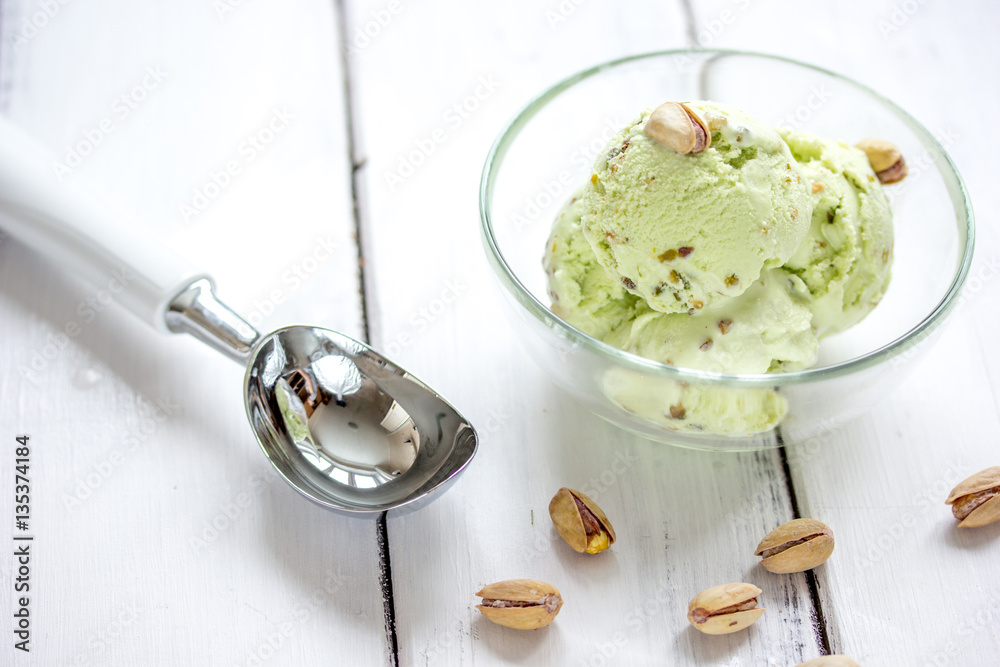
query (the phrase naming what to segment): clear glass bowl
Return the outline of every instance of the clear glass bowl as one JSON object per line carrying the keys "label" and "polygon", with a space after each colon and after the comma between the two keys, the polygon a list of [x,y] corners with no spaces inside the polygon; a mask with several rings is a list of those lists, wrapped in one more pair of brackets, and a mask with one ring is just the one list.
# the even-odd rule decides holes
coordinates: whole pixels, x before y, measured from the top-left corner
{"label": "clear glass bowl", "polygon": [[[955,306],[972,259],[974,229],[972,209],[961,178],[937,139],[906,112],[865,86],[825,70],[782,58],[754,53],[697,49],[654,53],[621,59],[594,67],[562,81],[531,102],[504,129],[487,156],[480,189],[480,209],[484,244],[521,343],[553,380],[597,414],[627,430],[668,443],[695,448],[737,450],[773,446],[820,436],[871,407],[904,379]],[[894,211],[895,245],[892,282],[881,304],[859,325],[822,341],[818,365],[805,371],[761,375],[721,374],[668,366],[616,349],[577,330],[550,312],[541,260],[554,215],[571,193],[591,175],[593,162],[612,135],[644,109],[668,100],[708,99],[730,104],[777,126],[790,126],[852,143],[866,137],[884,138],[899,146],[911,170],[905,181],[886,188]],[[678,429],[678,420],[669,410],[682,397],[715,415],[713,426],[702,431]]]}

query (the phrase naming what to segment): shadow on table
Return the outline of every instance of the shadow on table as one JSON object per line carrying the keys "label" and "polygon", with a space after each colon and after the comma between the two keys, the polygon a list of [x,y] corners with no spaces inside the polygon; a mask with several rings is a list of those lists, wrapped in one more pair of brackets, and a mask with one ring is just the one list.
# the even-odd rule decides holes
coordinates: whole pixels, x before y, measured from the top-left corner
{"label": "shadow on table", "polygon": [[290,632],[304,632],[304,626],[312,626],[329,636],[339,636],[345,647],[359,642],[350,637],[361,631],[368,641],[376,641],[385,650],[386,642],[384,613],[379,583],[376,520],[341,516],[317,506],[298,494],[275,474],[276,478],[263,504],[261,516],[263,541],[262,550],[268,551],[273,563],[296,592]]}
{"label": "shadow on table", "polygon": [[477,618],[473,619],[472,632],[478,638],[477,649],[485,651],[506,664],[550,665],[559,664],[559,656],[569,655],[566,639],[560,630],[558,617],[550,625],[536,630],[526,631],[517,631],[494,624],[476,612]]}
{"label": "shadow on table", "polygon": [[942,520],[937,532],[943,540],[953,548],[971,552],[994,548],[1000,537],[1000,522],[976,528],[957,528],[957,522],[948,518]]}

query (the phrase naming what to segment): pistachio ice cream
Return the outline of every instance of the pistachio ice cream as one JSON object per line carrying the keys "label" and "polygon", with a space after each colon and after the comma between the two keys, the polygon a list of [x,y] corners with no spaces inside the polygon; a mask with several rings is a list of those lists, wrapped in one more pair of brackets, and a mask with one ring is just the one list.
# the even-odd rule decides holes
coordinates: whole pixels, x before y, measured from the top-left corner
{"label": "pistachio ice cream", "polygon": [[654,310],[643,300],[631,294],[607,273],[591,252],[581,229],[580,219],[585,206],[581,198],[574,196],[557,216],[543,261],[546,268],[553,312],[583,332],[621,349],[667,364],[722,373],[764,373],[776,370],[795,370],[809,367],[816,359],[818,342],[811,327],[811,314],[807,301],[795,293],[805,291],[800,280],[782,269],[768,269],[738,298],[720,300],[693,313],[666,313]]}
{"label": "pistachio ice cream", "polygon": [[[776,131],[736,109],[712,102],[668,103],[644,112],[611,140],[596,161],[591,177],[557,214],[543,260],[553,312],[584,333],[613,346],[668,365],[715,373],[761,374],[806,369],[816,362],[820,337],[855,325],[878,303],[888,286],[892,255],[892,225],[888,201],[865,153],[848,145],[796,131]],[[781,420],[789,408],[784,398],[771,389],[742,390],[618,372],[605,377],[605,391],[620,407],[674,430],[741,435],[765,432]]]}
{"label": "pistachio ice cream", "polygon": [[809,306],[813,313],[813,324],[820,336],[844,330],[859,322],[879,303],[889,284],[893,245],[892,216],[887,198],[864,152],[841,142],[831,141],[804,132],[787,130],[781,132],[807,179],[815,200],[809,233],[783,268],[800,278],[808,292]]}
{"label": "pistachio ice cream", "polygon": [[691,102],[688,107],[702,118],[711,134],[711,145],[697,153],[683,154],[650,137],[644,130],[655,110],[647,110],[612,139],[597,162],[585,193],[586,207],[582,221],[583,231],[602,267],[631,293],[642,298],[654,310],[667,313],[686,313],[744,293],[766,268],[781,267],[793,254],[808,232],[813,203],[801,169],[778,132],[734,108],[710,102]]}

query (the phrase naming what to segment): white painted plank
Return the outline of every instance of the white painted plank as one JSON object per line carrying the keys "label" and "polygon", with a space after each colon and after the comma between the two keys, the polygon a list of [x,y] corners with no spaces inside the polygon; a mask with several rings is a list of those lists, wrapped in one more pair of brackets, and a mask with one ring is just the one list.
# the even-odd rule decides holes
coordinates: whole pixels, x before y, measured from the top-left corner
{"label": "white painted plank", "polygon": [[852,2],[816,6],[790,2],[732,3],[696,2],[697,23],[705,27],[724,10],[742,10],[715,43],[728,47],[766,49],[830,68],[868,84],[908,110],[940,137],[966,180],[978,218],[977,250],[966,298],[945,335],[913,371],[906,383],[869,415],[790,452],[795,484],[803,511],[828,521],[837,534],[837,552],[818,574],[833,647],[867,664],[965,665],[991,661],[1000,649],[996,620],[1000,605],[1000,560],[996,559],[997,526],[974,531],[957,531],[944,499],[957,481],[1000,460],[997,379],[1000,375],[1000,358],[994,342],[998,323],[998,203],[992,157],[981,148],[1000,139],[995,125],[970,119],[1000,108],[1000,93],[994,81],[985,81],[971,63],[1000,62],[1000,49],[991,28],[999,19],[995,5],[985,2],[965,3],[959,8],[934,3]]}
{"label": "white painted plank", "polygon": [[[386,646],[374,524],[332,515],[309,504],[279,480],[254,441],[241,406],[242,369],[185,336],[159,336],[113,305],[89,319],[86,302],[100,294],[70,279],[11,239],[0,245],[0,374],[4,539],[9,546],[14,435],[28,433],[32,443],[32,653],[24,656],[5,638],[2,664],[269,664],[315,664],[349,654],[356,664],[385,664]],[[4,113],[57,153],[90,151],[68,177],[100,192],[215,274],[221,298],[265,329],[293,322],[315,322],[360,336],[361,322],[337,22],[329,2],[238,3],[176,2],[165,4],[107,0],[85,3],[3,2],[0,95]],[[5,582],[0,600],[5,615],[13,613],[12,590]],[[0,558],[0,579],[9,583],[13,561]],[[204,208],[186,221],[181,204]],[[70,321],[81,327],[74,337],[61,336]],[[233,161],[239,174],[219,175]],[[209,201],[194,202],[196,190]]]}
{"label": "white painted plank", "polygon": [[[630,437],[597,419],[560,392],[522,351],[504,317],[479,241],[477,192],[482,160],[501,126],[532,97],[574,70],[625,54],[684,45],[684,25],[679,3],[643,3],[626,13],[611,3],[562,3],[574,11],[551,27],[545,14],[561,6],[512,3],[483,10],[431,2],[404,4],[352,54],[354,104],[359,119],[367,260],[373,272],[370,314],[375,341],[406,367],[456,402],[482,433],[482,446],[476,462],[448,494],[421,512],[388,523],[401,665],[590,664],[784,664],[818,652],[805,577],[775,577],[759,570],[752,553],[763,533],[792,517],[778,454],[708,455],[677,450]],[[558,585],[567,601],[556,623],[545,631],[521,634],[491,625],[475,611],[475,592],[488,582],[515,577],[536,577]],[[743,579],[760,583],[769,613],[750,633],[728,638],[707,638],[689,627],[685,617],[690,597],[709,586]],[[593,558],[576,555],[558,540],[547,514],[548,499],[564,484],[590,492],[614,520],[620,539],[608,554]],[[376,1],[352,4],[348,23],[352,36],[377,19],[386,6]],[[483,100],[472,98],[484,80],[497,82]],[[470,109],[464,118],[453,107],[465,102]],[[412,174],[400,168],[419,161]]]}

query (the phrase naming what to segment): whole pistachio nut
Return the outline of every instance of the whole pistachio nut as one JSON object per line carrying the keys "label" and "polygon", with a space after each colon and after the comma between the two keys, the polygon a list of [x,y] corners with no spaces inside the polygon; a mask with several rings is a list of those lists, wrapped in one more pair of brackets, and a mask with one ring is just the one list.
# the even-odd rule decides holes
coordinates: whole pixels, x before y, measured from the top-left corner
{"label": "whole pistachio nut", "polygon": [[799,664],[797,667],[860,667],[859,663],[846,656],[840,655],[826,655]]}
{"label": "whole pistachio nut", "polygon": [[616,540],[614,529],[603,510],[587,496],[581,492],[564,487],[559,489],[549,504],[549,512],[555,528],[570,547],[581,553],[596,554],[609,548]]}
{"label": "whole pistachio nut", "polygon": [[1000,521],[1000,466],[994,466],[978,472],[957,485],[946,500],[946,504],[952,505],[953,516],[961,522],[957,525],[962,528],[978,527]]}
{"label": "whole pistachio nut", "polygon": [[514,579],[490,584],[475,594],[484,600],[476,607],[486,618],[494,623],[507,627],[524,630],[534,630],[545,626],[552,622],[559,612],[563,602],[558,590],[553,586],[541,581],[530,579]]}
{"label": "whole pistachio nut", "polygon": [[757,606],[757,597],[762,591],[754,585],[746,583],[733,583],[713,587],[701,592],[689,602],[688,619],[695,628],[704,633],[714,635],[733,633],[748,627],[758,620],[765,610]]}
{"label": "whole pistachio nut", "polygon": [[876,175],[882,184],[891,184],[901,181],[908,173],[908,169],[900,151],[895,145],[887,141],[869,138],[859,142],[855,145],[866,154]]}
{"label": "whole pistachio nut", "polygon": [[781,574],[800,572],[814,568],[825,562],[834,550],[834,539],[832,530],[824,523],[814,519],[803,518],[790,521],[774,529],[763,538],[756,549],[755,554],[762,557],[762,566],[770,572]]}
{"label": "whole pistachio nut", "polygon": [[667,102],[653,109],[643,129],[647,135],[658,142],[682,154],[697,153],[703,151],[711,145],[711,132],[703,120],[685,104],[677,102]]}

